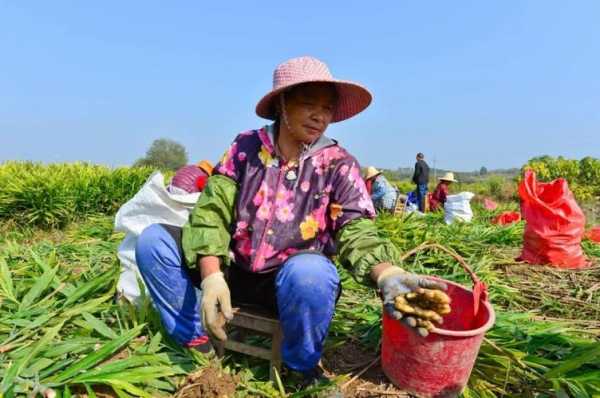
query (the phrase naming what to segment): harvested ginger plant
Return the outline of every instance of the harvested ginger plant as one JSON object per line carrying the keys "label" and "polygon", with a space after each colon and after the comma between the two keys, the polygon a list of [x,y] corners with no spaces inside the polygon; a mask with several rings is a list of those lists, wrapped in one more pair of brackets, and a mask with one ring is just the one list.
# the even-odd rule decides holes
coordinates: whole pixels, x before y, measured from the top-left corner
{"label": "harvested ginger plant", "polygon": [[440,290],[420,288],[412,292],[395,297],[395,308],[403,314],[413,318],[414,320],[414,326],[431,331],[434,327],[434,323],[441,325],[443,322],[443,317],[451,312],[450,304],[451,300],[447,294]]}

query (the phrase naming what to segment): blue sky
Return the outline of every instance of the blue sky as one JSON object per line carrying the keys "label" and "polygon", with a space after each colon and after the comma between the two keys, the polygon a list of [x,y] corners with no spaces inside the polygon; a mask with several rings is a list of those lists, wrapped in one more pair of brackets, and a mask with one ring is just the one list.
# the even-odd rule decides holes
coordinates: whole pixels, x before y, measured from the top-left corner
{"label": "blue sky", "polygon": [[273,67],[291,57],[310,54],[326,61],[335,76],[362,82],[372,90],[375,100],[367,111],[348,121],[329,126],[328,134],[342,142],[362,163],[391,168],[413,165],[415,152],[421,151],[440,167],[458,170],[519,166],[533,155],[548,154],[578,158],[588,155],[600,157],[600,7],[599,1],[444,1],[429,2],[301,1],[178,2],[132,1],[80,2],[76,1],[28,2],[0,1],[0,161],[12,159],[50,162],[83,160],[114,165],[129,164],[144,153],[154,138],[169,137],[185,145],[192,160],[204,158],[216,160],[238,132],[264,124],[254,113],[255,102],[270,88]]}

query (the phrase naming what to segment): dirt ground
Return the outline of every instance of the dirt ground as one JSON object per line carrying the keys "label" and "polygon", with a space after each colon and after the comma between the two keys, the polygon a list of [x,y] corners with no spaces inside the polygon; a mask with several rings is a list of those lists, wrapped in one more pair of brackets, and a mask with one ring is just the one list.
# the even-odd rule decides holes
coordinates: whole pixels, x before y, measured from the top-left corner
{"label": "dirt ground", "polygon": [[[341,385],[345,397],[367,398],[384,397],[409,397],[409,395],[396,388],[388,381],[379,364],[379,354],[365,349],[355,342],[350,342],[340,347],[327,351],[321,361],[327,375],[331,377],[344,374],[349,375],[348,380]],[[185,384],[174,397],[179,398],[214,398],[233,397],[239,380],[239,376],[230,375],[215,367],[208,367],[188,376]]]}
{"label": "dirt ground", "polygon": [[377,397],[408,397],[411,396],[403,392],[390,383],[382,371],[380,364],[380,354],[371,350],[368,351],[355,342],[349,342],[342,346],[330,351],[326,352],[322,361],[323,366],[329,375],[333,375],[350,374],[350,379],[346,382],[342,384],[343,391],[346,397],[366,398]]}
{"label": "dirt ground", "polygon": [[188,376],[186,383],[175,396],[177,398],[208,398],[212,397],[227,398],[233,398],[239,381],[239,376],[231,375],[215,367],[207,367]]}

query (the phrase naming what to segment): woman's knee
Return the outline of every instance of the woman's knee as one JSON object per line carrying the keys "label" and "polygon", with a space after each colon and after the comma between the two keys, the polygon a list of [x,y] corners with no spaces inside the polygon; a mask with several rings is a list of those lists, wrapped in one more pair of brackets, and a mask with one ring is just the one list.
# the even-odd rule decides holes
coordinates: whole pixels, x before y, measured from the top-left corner
{"label": "woman's knee", "polygon": [[137,264],[141,272],[144,272],[148,266],[150,266],[154,263],[163,261],[165,257],[169,257],[177,253],[177,246],[173,239],[163,227],[159,224],[152,224],[143,230],[137,239],[135,252]]}
{"label": "woman's knee", "polygon": [[306,295],[315,294],[319,295],[331,293],[337,294],[339,287],[340,280],[335,265],[326,257],[322,255],[314,253],[308,253],[295,255],[286,261],[278,275],[276,282],[278,289],[285,286],[286,290],[290,290],[301,292]]}

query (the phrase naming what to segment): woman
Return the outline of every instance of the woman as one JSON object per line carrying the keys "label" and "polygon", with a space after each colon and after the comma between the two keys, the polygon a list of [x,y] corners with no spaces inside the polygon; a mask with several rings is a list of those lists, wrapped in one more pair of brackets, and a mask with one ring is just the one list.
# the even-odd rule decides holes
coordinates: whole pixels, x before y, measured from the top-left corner
{"label": "woman", "polygon": [[439,178],[439,182],[433,193],[429,197],[429,206],[431,211],[443,210],[449,192],[449,188],[452,183],[456,181],[452,172],[447,172],[443,177]]}
{"label": "woman", "polygon": [[368,192],[373,202],[375,209],[393,212],[395,211],[396,202],[398,194],[396,190],[388,181],[382,173],[373,166],[369,166],[366,171],[365,180]]}
{"label": "woman", "polygon": [[[325,64],[315,58],[303,57],[290,60],[276,67],[272,90],[259,101],[255,112],[261,117],[272,120],[273,124],[238,135],[217,166],[183,231],[182,242],[183,250],[178,250],[177,237],[159,226],[148,227],[138,242],[137,256],[141,271],[167,331],[180,344],[206,351],[209,340],[208,333],[219,339],[226,339],[222,319],[232,319],[231,302],[254,305],[270,310],[279,317],[283,332],[282,357],[287,368],[301,373],[305,385],[321,378],[318,364],[340,289],[340,279],[330,256],[337,254],[341,263],[350,268],[356,277],[368,283],[372,278],[382,292],[387,309],[399,320],[402,316],[392,308],[395,296],[423,287],[444,287],[391,265],[398,262],[398,251],[388,240],[379,237],[374,222],[374,209],[361,176],[358,162],[335,141],[323,135],[329,124],[347,119],[363,111],[371,102],[370,92],[359,84],[334,79]],[[201,298],[196,295],[190,274],[201,277]],[[414,320],[403,318],[404,322],[414,326]]]}

